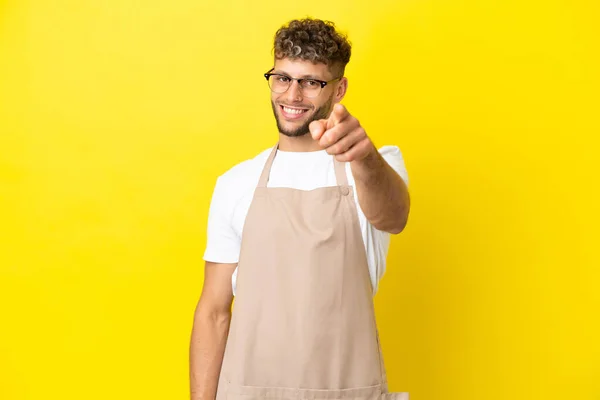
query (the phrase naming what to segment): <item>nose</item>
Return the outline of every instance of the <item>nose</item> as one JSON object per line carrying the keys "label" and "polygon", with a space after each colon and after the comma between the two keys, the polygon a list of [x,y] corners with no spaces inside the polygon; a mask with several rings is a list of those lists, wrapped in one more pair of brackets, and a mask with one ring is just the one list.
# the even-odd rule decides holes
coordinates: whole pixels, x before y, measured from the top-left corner
{"label": "nose", "polygon": [[301,102],[303,97],[302,94],[300,86],[298,81],[294,80],[290,83],[290,85],[288,89],[285,93],[285,100],[291,103],[297,102]]}

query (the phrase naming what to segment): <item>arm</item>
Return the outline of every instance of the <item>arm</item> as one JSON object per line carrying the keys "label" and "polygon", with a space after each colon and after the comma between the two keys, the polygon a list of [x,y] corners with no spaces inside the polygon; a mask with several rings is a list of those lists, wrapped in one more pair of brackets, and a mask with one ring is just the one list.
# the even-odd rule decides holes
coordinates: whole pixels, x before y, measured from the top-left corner
{"label": "arm", "polygon": [[351,162],[352,173],[355,179],[359,204],[365,216],[376,229],[394,234],[400,233],[407,224],[410,206],[410,198],[407,185],[397,172],[386,162],[369,139],[370,150],[365,158]]}
{"label": "arm", "polygon": [[190,380],[191,400],[214,400],[216,396],[217,386],[225,349],[228,334],[231,315],[231,308],[233,297],[231,280],[236,264],[221,264],[206,262],[204,283],[201,296],[195,311],[190,347]]}
{"label": "arm", "polygon": [[335,155],[338,161],[349,162],[355,179],[359,203],[365,216],[374,227],[380,230],[395,234],[401,232],[407,223],[410,206],[410,199],[407,186],[402,178],[383,158],[379,153],[356,118],[350,114],[342,104],[336,104],[328,119],[324,120],[313,121],[309,126],[313,139],[318,140],[321,147],[325,148],[329,154]]}

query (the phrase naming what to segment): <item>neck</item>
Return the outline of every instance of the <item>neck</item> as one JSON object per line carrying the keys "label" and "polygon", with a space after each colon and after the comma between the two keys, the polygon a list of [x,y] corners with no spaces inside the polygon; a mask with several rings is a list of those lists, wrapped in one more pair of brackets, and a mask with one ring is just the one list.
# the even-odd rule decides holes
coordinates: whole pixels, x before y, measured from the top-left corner
{"label": "neck", "polygon": [[294,152],[305,152],[318,151],[323,150],[320,146],[318,142],[313,139],[310,133],[299,137],[290,137],[280,133],[279,136],[279,149],[283,151]]}

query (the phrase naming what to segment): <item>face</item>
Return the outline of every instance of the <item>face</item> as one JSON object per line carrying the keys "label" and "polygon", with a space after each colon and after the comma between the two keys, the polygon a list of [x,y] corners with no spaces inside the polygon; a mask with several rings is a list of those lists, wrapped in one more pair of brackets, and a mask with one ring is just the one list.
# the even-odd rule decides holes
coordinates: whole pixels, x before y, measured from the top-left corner
{"label": "face", "polygon": [[[280,133],[290,137],[297,137],[305,135],[309,132],[309,125],[312,121],[328,117],[334,104],[341,101],[345,93],[346,83],[346,77],[327,84],[317,97],[309,98],[304,96],[297,81],[293,81],[287,91],[283,93],[277,93],[271,92],[271,98],[273,110]],[[326,64],[314,64],[309,61],[284,59],[275,61],[273,73],[283,74],[293,78],[310,78],[325,81],[329,81],[339,76],[334,76]]]}

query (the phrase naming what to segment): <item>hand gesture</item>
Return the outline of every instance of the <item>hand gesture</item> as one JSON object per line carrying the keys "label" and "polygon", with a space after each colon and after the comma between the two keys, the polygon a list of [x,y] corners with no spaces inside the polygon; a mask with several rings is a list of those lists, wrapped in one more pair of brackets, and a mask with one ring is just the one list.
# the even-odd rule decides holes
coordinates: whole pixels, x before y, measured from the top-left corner
{"label": "hand gesture", "polygon": [[362,160],[374,151],[375,147],[360,124],[358,120],[349,113],[344,105],[337,103],[334,107],[328,119],[317,120],[310,123],[309,128],[312,138],[317,140],[322,148],[326,149],[327,153],[335,156],[338,161],[347,162]]}

